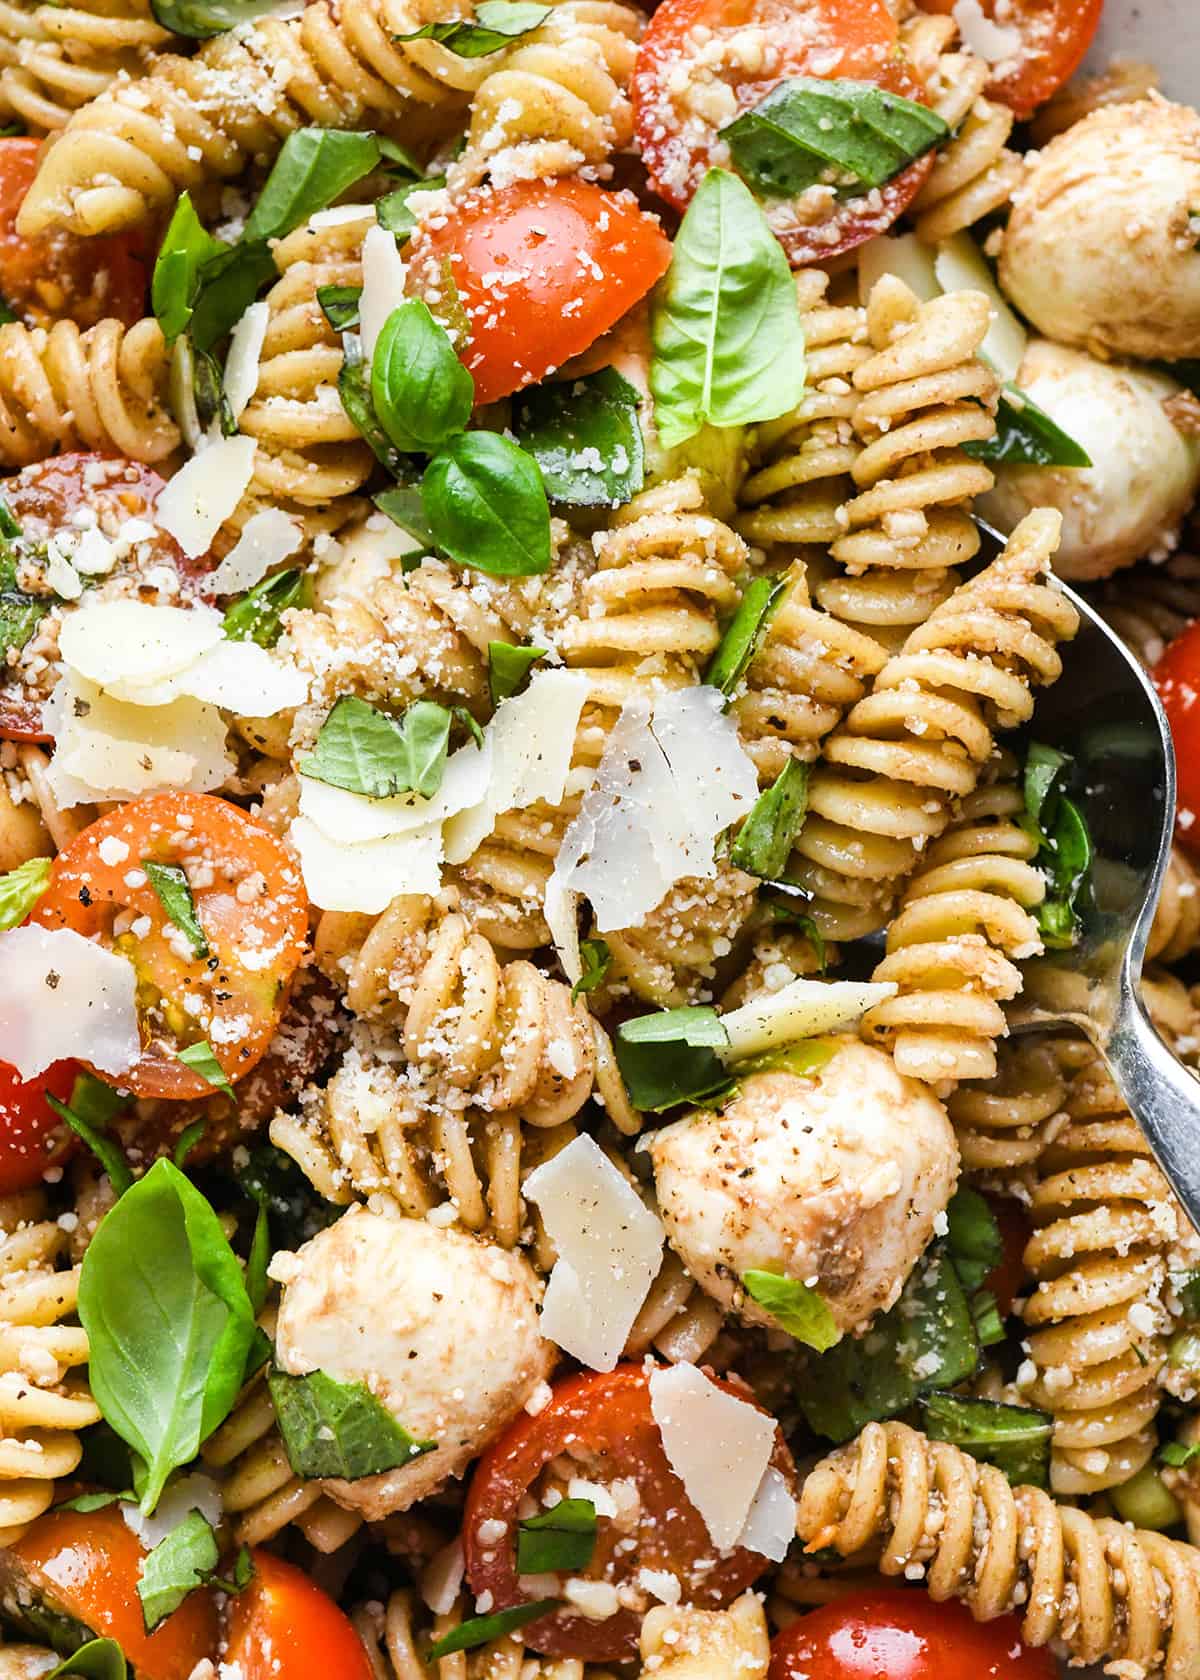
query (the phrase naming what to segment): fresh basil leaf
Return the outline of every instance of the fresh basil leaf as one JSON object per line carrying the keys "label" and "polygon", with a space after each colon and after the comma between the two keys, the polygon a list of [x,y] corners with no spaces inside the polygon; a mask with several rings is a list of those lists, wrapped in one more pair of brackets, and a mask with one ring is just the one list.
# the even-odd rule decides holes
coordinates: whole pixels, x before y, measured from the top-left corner
{"label": "fresh basil leaf", "polygon": [[595,1551],[597,1528],[595,1502],[582,1498],[565,1498],[552,1508],[518,1523],[517,1568],[520,1575],[567,1572],[574,1573],[587,1568]]}
{"label": "fresh basil leaf", "polygon": [[1200,1456],[1200,1443],[1186,1444],[1180,1441],[1169,1441],[1160,1447],[1157,1455],[1160,1462],[1175,1468],[1183,1468],[1195,1462]]}
{"label": "fresh basil leaf", "polygon": [[445,708],[431,701],[418,701],[408,707],[399,722],[354,696],[339,697],[320,729],[313,752],[298,764],[302,774],[371,798],[388,798],[410,790],[430,799],[440,788],[447,757],[452,714]]}
{"label": "fresh basil leaf", "polygon": [[286,1453],[294,1473],[303,1478],[338,1478],[353,1481],[405,1465],[435,1448],[436,1442],[414,1440],[363,1383],[340,1383],[321,1370],[299,1378],[275,1369],[268,1374],[268,1383]]}
{"label": "fresh basil leaf", "polygon": [[330,285],[319,286],[316,293],[318,303],[326,319],[334,330],[340,332],[358,327],[360,323],[359,313],[362,287],[353,285]]}
{"label": "fresh basil leaf", "polygon": [[255,1315],[260,1313],[265,1303],[269,1289],[268,1268],[271,1257],[271,1248],[268,1211],[265,1204],[259,1203],[253,1235],[245,1272],[246,1289]]}
{"label": "fresh basil leaf", "polygon": [[135,1459],[129,1447],[106,1422],[101,1421],[80,1432],[82,1456],[76,1472],[79,1481],[85,1484],[94,1484],[111,1491],[114,1498],[133,1500],[136,1496],[131,1491],[136,1482]]}
{"label": "fresh basil leaf", "polygon": [[371,448],[376,457],[393,477],[401,477],[406,467],[405,457],[392,442],[376,414],[372,400],[370,372],[363,360],[361,341],[357,334],[347,333],[343,335],[343,361],[339,372],[337,385],[339,396],[346,414]]}
{"label": "fresh basil leaf", "polygon": [[89,1514],[124,1500],[133,1501],[134,1495],[130,1492],[101,1491],[85,1493],[69,1500],[56,1502],[53,1509],[57,1512],[70,1510],[82,1514]]}
{"label": "fresh basil leaf", "polygon": [[254,1578],[255,1572],[252,1554],[247,1546],[242,1545],[237,1555],[232,1579],[224,1578],[212,1573],[207,1578],[208,1584],[232,1596],[239,1594],[247,1587]]}
{"label": "fresh basil leaf", "polygon": [[746,185],[725,170],[710,169],[691,202],[675,240],[670,268],[660,287],[653,314],[653,352],[650,374],[657,427],[664,447],[671,449],[691,438],[706,423],[727,427],[777,418],[798,406],[805,384],[804,338],[794,280],[782,249]]}
{"label": "fresh basil leaf", "polygon": [[234,1178],[244,1194],[266,1211],[279,1246],[293,1250],[334,1221],[344,1210],[321,1199],[303,1172],[290,1157],[272,1145],[266,1144],[250,1150],[246,1163],[235,1169]]}
{"label": "fresh basil leaf", "polygon": [[573,984],[569,1000],[574,1003],[580,995],[587,994],[598,988],[604,982],[611,964],[611,951],[606,942],[599,938],[590,938],[580,941],[580,952],[582,967],[580,979]]}
{"label": "fresh basil leaf", "polygon": [[159,248],[151,283],[151,306],[166,340],[170,343],[187,328],[199,293],[203,266],[226,252],[230,247],[209,234],[201,224],[188,191],[180,194]]}
{"label": "fresh basil leaf", "polygon": [[20,539],[22,535],[22,528],[6,499],[0,496],[0,541],[7,544]]}
{"label": "fresh basil leaf", "polygon": [[772,786],[759,796],[733,842],[729,858],[734,866],[763,879],[776,880],[784,874],[793,844],[807,813],[810,765],[791,757]]}
{"label": "fresh basil leaf", "polygon": [[245,225],[242,240],[248,243],[283,238],[314,214],[332,204],[343,193],[375,168],[380,160],[379,142],[373,133],[314,127],[296,130],[288,136]]}
{"label": "fresh basil leaf", "polygon": [[1001,394],[996,417],[996,432],[992,438],[964,443],[963,451],[976,458],[1010,465],[1023,464],[1077,468],[1089,468],[1093,463],[1085,450],[1056,424],[1030,397],[1011,384],[1006,384]]}
{"label": "fresh basil leaf", "polygon": [[265,240],[249,241],[244,239],[234,246],[223,250],[202,266],[199,292],[193,307],[189,331],[196,351],[207,351],[230,331],[265,284],[278,278],[274,258]]}
{"label": "fresh basil leaf", "polygon": [[488,668],[490,696],[494,705],[516,694],[523,686],[533,665],[547,653],[548,649],[529,646],[518,646],[502,642],[489,642],[488,647]]}
{"label": "fresh basil leaf", "polygon": [[1005,1327],[1000,1315],[996,1297],[991,1291],[979,1290],[971,1296],[970,1304],[977,1337],[981,1348],[999,1344],[1006,1339]]}
{"label": "fresh basil leaf", "polygon": [[556,1599],[541,1599],[488,1615],[469,1619],[430,1646],[429,1659],[435,1661],[460,1651],[472,1650],[496,1640],[549,1613],[559,1606]]}
{"label": "fresh basil leaf", "polygon": [[550,14],[551,7],[526,0],[480,0],[473,19],[429,23],[410,33],[392,36],[397,43],[426,38],[434,40],[461,57],[473,58],[497,52],[521,37],[537,29]]}
{"label": "fresh basil leaf", "polygon": [[1043,811],[1060,781],[1073,762],[1068,755],[1045,744],[1032,741],[1027,751],[1023,780],[1023,798],[1025,810],[1036,831],[1035,836],[1045,842],[1049,840],[1043,821]]}
{"label": "fresh basil leaf", "polygon": [[787,586],[784,580],[762,577],[753,580],[747,587],[735,614],[724,633],[703,680],[727,696],[732,694],[755,657],[764,634],[783,599]]}
{"label": "fresh basil leaf", "polygon": [[148,1552],[142,1561],[137,1587],[146,1633],[151,1633],[170,1614],[177,1609],[189,1593],[202,1585],[217,1565],[219,1553],[214,1531],[200,1511],[193,1509],[167,1536]]}
{"label": "fresh basil leaf", "polygon": [[277,10],[276,0],[151,0],[151,9],[156,21],[163,27],[179,35],[195,39],[205,39],[225,32],[243,23],[268,15]]}
{"label": "fresh basil leaf", "polygon": [[627,502],[642,489],[644,481],[644,445],[639,419],[639,392],[615,368],[607,367],[582,378],[534,386],[514,397],[512,428],[521,447],[537,461],[549,499],[564,505],[616,507]]}
{"label": "fresh basil leaf", "polygon": [[209,1042],[204,1038],[178,1051],[178,1059],[207,1082],[214,1089],[227,1096],[236,1104],[237,1097]]}
{"label": "fresh basil leaf", "polygon": [[396,175],[408,175],[416,179],[421,178],[423,171],[422,166],[414,154],[394,139],[382,134],[377,136],[380,152],[381,160],[387,172]]}
{"label": "fresh basil leaf", "polygon": [[102,1415],[139,1456],[146,1468],[140,1508],[153,1511],[171,1470],[189,1462],[230,1411],[239,1392],[255,1323],[241,1268],[208,1201],[171,1162],[159,1158],[140,1181],[125,1192],[101,1222],[85,1254],[79,1283],[78,1313],[89,1340],[89,1381]]}
{"label": "fresh basil leaf", "polygon": [[1190,1318],[1200,1318],[1200,1271],[1192,1273],[1182,1280],[1176,1283],[1176,1290],[1182,1303],[1186,1315]]}
{"label": "fresh basil leaf", "polygon": [[617,1063],[632,1102],[641,1110],[656,1112],[687,1102],[698,1103],[719,1098],[734,1088],[730,1073],[716,1050],[728,1046],[728,1037],[714,1009],[695,1006],[644,1015],[621,1023],[613,1044]]}
{"label": "fresh basil leaf", "polygon": [[223,633],[228,640],[239,641],[250,640],[265,648],[272,648],[283,634],[282,613],[307,604],[309,595],[308,581],[303,570],[293,568],[267,576],[227,609],[222,620]]}
{"label": "fresh basil leaf", "polygon": [[49,858],[40,857],[31,859],[0,875],[0,931],[13,928],[24,922],[47,888],[51,862]]}
{"label": "fresh basil leaf", "polygon": [[[390,518],[395,524],[428,550],[437,548],[434,535],[425,518],[420,486],[411,484],[398,484],[376,494],[372,499],[376,507]],[[407,555],[401,563],[407,569]]]}
{"label": "fresh basil leaf", "polygon": [[1001,1262],[1004,1256],[1003,1242],[995,1215],[985,1199],[978,1191],[965,1185],[959,1187],[946,1208],[948,1227],[946,1246],[966,1291],[970,1294],[980,1289],[989,1273]]}
{"label": "fresh basil leaf", "polygon": [[75,1115],[94,1127],[106,1128],[130,1103],[130,1092],[122,1092],[88,1072],[81,1072],[74,1080],[69,1105]]}
{"label": "fresh basil leaf", "polygon": [[193,392],[199,424],[206,429],[216,420],[222,437],[236,436],[238,428],[225,392],[222,370],[215,357],[209,352],[193,347]]}
{"label": "fresh basil leaf", "polygon": [[404,242],[414,231],[417,225],[417,216],[410,203],[411,196],[417,193],[435,191],[445,186],[445,176],[436,176],[409,181],[376,201],[376,219],[384,229],[393,233],[398,241]]}
{"label": "fresh basil leaf", "polygon": [[935,1391],[925,1396],[922,1402],[924,1432],[930,1439],[951,1442],[980,1461],[998,1466],[1013,1485],[1048,1488],[1053,1417],[1049,1413],[1029,1407],[1016,1406]]}
{"label": "fresh basil leaf", "polygon": [[457,356],[444,328],[435,321],[424,301],[413,298],[406,301],[390,313],[380,333],[372,359],[370,384],[373,409],[388,438],[404,453],[432,453],[465,428],[472,415],[474,380]]}
{"label": "fresh basil leaf", "polygon": [[[780,898],[766,896],[763,901],[765,909],[773,920],[793,927],[811,942],[816,956],[819,974],[825,975],[828,965],[826,948],[824,936],[812,915],[796,907],[788,897]],[[764,880],[764,887],[777,891],[788,889],[796,891],[791,883],[777,878]],[[805,889],[799,889],[808,902]]]}
{"label": "fresh basil leaf", "polygon": [[824,1352],[837,1344],[842,1335],[827,1304],[818,1291],[802,1281],[751,1268],[743,1274],[741,1280],[747,1294],[768,1313],[788,1335],[819,1352]]}
{"label": "fresh basil leaf", "polygon": [[132,1187],[134,1180],[121,1148],[116,1141],[108,1137],[48,1091],[44,1091],[44,1096],[47,1103],[82,1140],[97,1158],[107,1174],[118,1200]]}
{"label": "fresh basil leaf", "polygon": [[[0,295],[0,325],[20,322],[20,316],[15,312],[4,298]],[[10,133],[12,129],[0,129],[0,136]]]}
{"label": "fresh basil leaf", "polygon": [[46,1680],[64,1680],[68,1676],[80,1676],[87,1680],[127,1680],[128,1671],[125,1657],[118,1642],[108,1638],[96,1638],[82,1645],[52,1671]]}
{"label": "fresh basil leaf", "polygon": [[193,956],[198,959],[206,957],[209,953],[208,940],[198,918],[194,900],[186,872],[178,865],[165,864],[149,859],[143,859],[141,865],[168,919],[177,927],[187,940]]}
{"label": "fresh basil leaf", "polygon": [[517,446],[496,433],[475,430],[452,438],[426,468],[422,482],[422,506],[438,547],[459,565],[502,576],[525,576],[546,573],[551,563],[550,518],[546,495],[536,463]]}
{"label": "fresh basil leaf", "polygon": [[190,1123],[180,1132],[172,1152],[172,1160],[180,1170],[184,1170],[187,1158],[203,1138],[208,1128],[208,1118],[202,1117]]}
{"label": "fresh basil leaf", "polygon": [[1073,761],[1059,750],[1033,741],[1027,750],[1023,781],[1024,826],[1039,845],[1034,862],[1048,880],[1047,894],[1036,913],[1044,945],[1054,948],[1067,948],[1075,944],[1079,935],[1079,908],[1088,898],[1093,858],[1091,838],[1082,812],[1065,791]]}
{"label": "fresh basil leaf", "polygon": [[0,589],[0,657],[8,650],[19,651],[30,641],[50,607],[50,601],[15,589]]}
{"label": "fresh basil leaf", "polygon": [[755,191],[770,197],[792,197],[829,178],[832,166],[837,183],[848,188],[881,186],[950,135],[946,122],[931,109],[867,81],[795,77],[777,84],[767,96],[720,131],[738,171]]}

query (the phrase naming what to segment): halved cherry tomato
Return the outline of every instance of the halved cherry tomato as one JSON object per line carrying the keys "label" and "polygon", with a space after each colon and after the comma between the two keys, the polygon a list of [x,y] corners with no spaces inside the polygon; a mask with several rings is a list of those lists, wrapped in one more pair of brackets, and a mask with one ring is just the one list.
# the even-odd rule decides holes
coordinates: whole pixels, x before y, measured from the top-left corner
{"label": "halved cherry tomato", "polygon": [[68,1101],[79,1069],[74,1061],[59,1061],[29,1082],[23,1082],[13,1066],[0,1062],[0,1196],[38,1186],[48,1168],[60,1164],[74,1149],[75,1136],[44,1099],[47,1091],[62,1102]]}
{"label": "halved cherry tomato", "polygon": [[[557,1383],[550,1402],[535,1416],[521,1415],[479,1461],[467,1500],[463,1528],[467,1578],[476,1595],[489,1594],[495,1610],[529,1601],[518,1582],[516,1550],[520,1504],[555,1458],[569,1450],[587,1479],[605,1484],[623,1479],[635,1483],[641,1503],[629,1529],[600,1516],[594,1553],[585,1578],[632,1585],[640,1568],[665,1571],[681,1582],[683,1601],[705,1608],[721,1608],[743,1592],[770,1565],[761,1555],[742,1548],[718,1555],[702,1518],[668,1462],[650,1404],[647,1369],[641,1364],[620,1366],[609,1374],[586,1373]],[[640,1614],[623,1608],[605,1621],[594,1621],[570,1612],[558,1612],[523,1627],[522,1636],[533,1649],[551,1655],[603,1661],[620,1661],[636,1655]],[[795,1470],[780,1433],[771,1461],[791,1481]],[[754,1404],[748,1391],[722,1379],[720,1387]],[[503,1524],[505,1532],[497,1538],[494,1524]]]}
{"label": "halved cherry tomato", "polygon": [[1198,619],[1168,646],[1154,669],[1153,678],[1169,722],[1175,753],[1177,780],[1176,838],[1185,849],[1200,856],[1200,623]]}
{"label": "halved cherry tomato", "polygon": [[[211,1084],[178,1060],[178,1050],[206,1038],[230,1081],[245,1075],[266,1053],[287,1000],[289,985],[303,953],[307,928],[307,900],[295,861],[272,833],[220,798],[186,793],[158,793],[124,805],[85,828],[53,863],[48,886],[31,919],[46,928],[67,927],[87,937],[96,936],[131,960],[137,975],[143,1054],[132,1070],[107,1080],[143,1096],[194,1098],[211,1094]],[[194,957],[185,939],[169,924],[164,907],[141,866],[147,860],[184,867],[210,955]]]}
{"label": "halved cherry tomato", "polygon": [[221,1672],[239,1676],[239,1680],[372,1680],[373,1671],[364,1646],[348,1617],[301,1570],[260,1549],[253,1550],[255,1573],[250,1585],[231,1600],[228,1642]]}
{"label": "halved cherry tomato", "polygon": [[217,1654],[218,1626],[213,1595],[206,1589],[194,1590],[151,1636],[146,1634],[136,1587],[145,1551],[115,1506],[86,1514],[53,1510],[36,1521],[23,1537],[0,1553],[0,1579],[6,1585],[5,1601],[30,1602],[81,1624],[92,1636],[116,1639],[140,1680],[187,1680],[198,1663]]}
{"label": "halved cherry tomato", "polygon": [[470,341],[459,353],[474,377],[476,403],[488,403],[539,380],[593,343],[650,290],[670,264],[671,246],[655,218],[643,212],[630,192],[609,192],[572,176],[551,181],[525,181],[499,189],[481,188],[416,234],[410,247],[410,286],[434,306],[451,278],[470,326]]}
{"label": "halved cherry tomato", "polygon": [[986,1199],[996,1219],[1003,1247],[1003,1256],[984,1281],[983,1288],[994,1295],[1000,1317],[1005,1319],[1012,1313],[1013,1300],[1025,1281],[1023,1254],[1032,1231],[1032,1224],[1022,1204],[1012,1197],[987,1195]]}
{"label": "halved cherry tomato", "polygon": [[[780,81],[797,76],[866,80],[916,100],[923,91],[898,58],[898,26],[884,0],[666,0],[655,13],[640,44],[632,85],[638,138],[653,189],[678,208],[685,208],[711,163],[729,163],[720,132],[739,113],[759,103]],[[833,203],[814,192],[795,201],[768,201],[766,208],[772,227],[795,265],[822,260],[851,249],[891,225],[913,198],[935,161],[931,152],[879,189]]]}
{"label": "halved cherry tomato", "polygon": [[[1013,51],[997,66],[987,92],[1008,106],[1023,120],[1070,78],[1085,57],[1098,28],[1104,0],[982,0],[982,12],[1006,31],[1016,31]],[[958,0],[916,0],[923,10],[950,15]]]}
{"label": "halved cherry tomato", "polygon": [[128,236],[88,239],[62,232],[30,239],[16,233],[16,216],[35,174],[42,144],[34,138],[0,138],[0,293],[10,308],[30,325],[51,325],[56,319],[69,318],[86,328],[105,317],[115,317],[131,326],[146,313],[147,265],[137,240]]}
{"label": "halved cherry tomato", "polygon": [[936,1603],[923,1591],[882,1587],[867,1596],[851,1595],[802,1617],[774,1638],[768,1680],[1055,1680],[1057,1665],[1049,1650],[1028,1648],[1021,1643],[1019,1618],[1011,1615],[978,1624],[963,1605],[956,1602]]}

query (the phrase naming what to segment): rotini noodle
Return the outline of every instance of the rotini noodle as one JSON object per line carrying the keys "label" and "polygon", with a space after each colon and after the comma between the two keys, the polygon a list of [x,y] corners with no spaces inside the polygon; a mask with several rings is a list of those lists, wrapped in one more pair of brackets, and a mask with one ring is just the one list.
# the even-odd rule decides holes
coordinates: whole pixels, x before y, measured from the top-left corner
{"label": "rotini noodle", "polygon": [[955,1127],[964,1169],[970,1173],[995,1176],[1006,1186],[1013,1177],[1023,1184],[1053,1131],[1054,1121],[1061,1115],[1067,1087],[1058,1058],[1051,1047],[1039,1042],[1018,1040],[1000,1050],[997,1075],[985,1081],[960,1083],[948,1100],[948,1111]]}
{"label": "rotini noodle", "polygon": [[144,73],[155,53],[176,39],[157,22],[145,0],[98,0],[74,6],[48,4],[24,5],[17,0],[0,0],[0,107],[23,122],[31,133],[47,133],[63,128],[74,111],[102,94],[119,74],[132,79]]}

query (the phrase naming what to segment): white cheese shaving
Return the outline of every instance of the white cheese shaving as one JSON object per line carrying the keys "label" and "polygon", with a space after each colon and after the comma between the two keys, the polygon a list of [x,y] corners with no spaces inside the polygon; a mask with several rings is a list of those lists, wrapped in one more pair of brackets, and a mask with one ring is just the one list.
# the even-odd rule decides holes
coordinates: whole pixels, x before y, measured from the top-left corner
{"label": "white cheese shaving", "polygon": [[428,1609],[435,1615],[446,1615],[454,1606],[461,1588],[465,1571],[465,1558],[461,1537],[456,1537],[433,1556],[422,1572],[420,1579],[420,1594]]}
{"label": "white cheese shaving", "polygon": [[393,234],[373,220],[365,234],[362,250],[363,284],[359,307],[361,343],[364,361],[369,367],[377,340],[390,314],[406,301],[406,267]]}
{"label": "white cheese shaving", "polygon": [[721,1053],[726,1060],[735,1061],[805,1039],[844,1030],[856,1024],[863,1014],[896,993],[896,984],[800,979],[795,979],[776,992],[761,995],[749,1003],[720,1017],[730,1043]]}
{"label": "white cheese shaving", "polygon": [[541,1333],[595,1371],[614,1369],[661,1263],[664,1231],[661,1223],[590,1136],[582,1134],[530,1175],[523,1186],[526,1197],[536,1203],[558,1256],[547,1286],[541,1319]]}
{"label": "white cheese shaving", "polygon": [[942,294],[943,288],[937,279],[934,251],[914,234],[897,235],[881,234],[859,247],[858,285],[860,302],[865,306],[875,284],[886,273],[903,281],[921,302],[928,302]]}
{"label": "white cheese shaving", "polygon": [[955,0],[952,12],[964,47],[994,67],[1018,56],[1022,50],[1022,38],[1020,30],[1014,25],[1001,26],[986,15],[979,0]]}
{"label": "white cheese shaving", "polygon": [[757,1553],[775,1562],[782,1562],[796,1533],[797,1507],[784,1475],[772,1466],[768,1465],[753,1501],[743,1529],[737,1542],[738,1546]]}
{"label": "white cheese shaving", "polygon": [[0,1035],[5,1059],[17,1069],[23,1080],[31,1080],[56,1061],[75,1057],[114,1077],[129,1070],[141,1054],[135,997],[137,976],[130,961],[68,929],[48,930],[31,924],[0,934]]}
{"label": "white cheese shaving", "polygon": [[128,697],[137,703],[159,705],[185,696],[249,717],[265,718],[301,705],[308,696],[308,680],[298,666],[251,641],[222,641],[186,670],[146,691],[131,690]]}
{"label": "white cheese shaving", "polygon": [[301,775],[300,779],[299,813],[313,821],[329,840],[338,843],[355,845],[399,835],[420,828],[440,824],[448,817],[474,804],[486,789],[490,766],[490,748],[481,749],[470,743],[449,757],[440,789],[429,800],[413,792],[387,798],[375,799]]}
{"label": "white cheese shaving", "polygon": [[650,1409],[659,1428],[666,1457],[704,1521],[714,1545],[723,1551],[735,1547],[746,1525],[775,1444],[776,1420],[717,1386],[692,1365],[682,1364],[654,1371],[649,1380]]}
{"label": "white cheese shaving", "polygon": [[250,304],[233,328],[223,374],[224,393],[234,420],[239,419],[253,396],[258,384],[260,361],[269,319],[269,305],[263,301]]}
{"label": "white cheese shaving", "polygon": [[544,896],[543,911],[554,947],[565,975],[573,984],[581,979],[583,972],[578,913],[581,895],[565,886],[561,878],[552,873],[547,882]]}
{"label": "white cheese shaving", "polygon": [[252,516],[246,523],[236,543],[212,574],[211,585],[217,595],[239,594],[254,587],[270,572],[299,548],[303,540],[303,533],[298,523],[278,508],[268,508]]}
{"label": "white cheese shaving", "polygon": [[355,845],[332,842],[310,818],[299,816],[290,825],[289,836],[300,857],[304,883],[311,901],[322,909],[377,914],[385,910],[393,898],[401,894],[432,895],[439,891],[442,854],[442,832],[439,824],[409,830],[393,837]]}
{"label": "white cheese shaving", "polygon": [[232,514],[251,480],[257,444],[253,438],[239,435],[214,441],[189,460],[168,482],[157,498],[155,513],[159,526],[175,539],[188,557],[197,557],[207,551],[221,524]]}
{"label": "white cheese shaving", "polygon": [[223,1516],[222,1486],[212,1477],[202,1473],[193,1473],[172,1482],[162,1495],[152,1516],[143,1515],[138,1506],[128,1501],[121,1501],[118,1508],[127,1527],[136,1535],[146,1549],[154,1549],[193,1509],[198,1510],[213,1528],[219,1526]]}
{"label": "white cheese shaving", "polygon": [[317,212],[308,219],[307,227],[316,230],[341,225],[368,218],[374,223],[375,219],[375,208],[373,204],[344,204],[334,206]]}
{"label": "white cheese shaving", "polygon": [[968,232],[963,231],[938,244],[934,270],[942,290],[947,293],[963,290],[975,290],[985,294],[992,309],[991,324],[979,352],[1003,381],[1016,382],[1028,340],[1026,330],[997,286],[985,258]]}
{"label": "white cheese shaving", "polygon": [[117,698],[128,698],[122,687],[139,686],[172,676],[188,667],[223,639],[221,615],[202,603],[187,608],[153,605],[126,598],[109,600],[93,599],[76,611],[64,616],[58,641],[61,660],[81,677],[111,692]]}
{"label": "white cheese shaving", "polygon": [[131,798],[162,787],[203,793],[222,784],[234,767],[225,752],[226,725],[216,708],[188,698],[155,708],[137,706],[106,696],[102,690],[68,670],[46,704],[47,729],[55,736],[56,748],[46,772],[53,796],[62,808],[99,801]]}

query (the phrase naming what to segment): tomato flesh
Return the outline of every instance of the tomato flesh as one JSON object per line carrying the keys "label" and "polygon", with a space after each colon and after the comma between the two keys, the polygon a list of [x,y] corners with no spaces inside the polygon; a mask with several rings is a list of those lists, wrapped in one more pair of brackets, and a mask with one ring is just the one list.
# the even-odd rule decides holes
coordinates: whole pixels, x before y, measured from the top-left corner
{"label": "tomato flesh", "polygon": [[990,1195],[985,1197],[996,1219],[1003,1247],[1003,1257],[986,1277],[982,1288],[994,1294],[1000,1318],[1007,1318],[1012,1312],[1014,1299],[1026,1280],[1023,1259],[1025,1247],[1032,1233],[1032,1224],[1022,1204],[1011,1197]]}
{"label": "tomato flesh", "polygon": [[258,1548],[252,1552],[255,1572],[250,1585],[231,1601],[228,1644],[221,1672],[251,1680],[373,1680],[373,1671],[363,1644],[347,1616],[301,1570]]}
{"label": "tomato flesh", "polygon": [[1189,627],[1167,647],[1155,668],[1153,678],[1168,719],[1175,752],[1177,784],[1176,839],[1185,849],[1200,857],[1200,691],[1200,620]]}
{"label": "tomato flesh", "polygon": [[0,1062],[0,1196],[38,1187],[47,1169],[59,1165],[74,1150],[75,1136],[44,1099],[47,1091],[63,1103],[69,1099],[79,1067],[73,1060],[56,1062],[32,1080],[24,1083],[14,1067]]}
{"label": "tomato flesh", "polygon": [[[103,941],[129,958],[137,974],[142,1056],[129,1072],[101,1078],[144,1097],[193,1098],[211,1095],[212,1085],[177,1058],[179,1049],[206,1038],[231,1082],[249,1072],[268,1050],[304,948],[307,929],[307,901],[296,864],[278,839],[227,802],[207,795],[160,793],[125,804],[86,828],[53,863],[47,889],[31,918],[45,928],[65,927]],[[147,860],[184,867],[209,954],[198,957],[168,921],[163,905],[141,866]]]}
{"label": "tomato flesh", "polygon": [[881,1587],[869,1595],[848,1597],[806,1614],[774,1638],[768,1680],[1055,1680],[1057,1665],[1049,1650],[1028,1648],[1021,1643],[1019,1618],[1010,1615],[980,1624],[958,1602],[936,1603],[923,1591]]}
{"label": "tomato flesh", "polygon": [[[605,1484],[624,1479],[635,1483],[640,1500],[633,1528],[621,1527],[619,1519],[598,1518],[596,1547],[585,1578],[632,1586],[640,1568],[666,1571],[680,1581],[683,1601],[711,1609],[729,1604],[770,1566],[765,1558],[743,1548],[717,1555],[703,1520],[668,1462],[650,1404],[648,1374],[644,1365],[626,1365],[606,1374],[587,1373],[558,1382],[548,1405],[535,1416],[520,1416],[480,1460],[467,1498],[463,1536],[467,1578],[476,1596],[487,1593],[495,1610],[529,1601],[518,1582],[516,1551],[520,1507],[553,1460],[568,1450],[587,1479]],[[527,1625],[521,1632],[528,1646],[547,1655],[616,1662],[636,1656],[641,1617],[634,1609],[622,1609],[602,1622],[563,1610]],[[771,1461],[791,1481],[795,1471],[780,1433]],[[745,1401],[749,1393],[724,1380],[719,1385]],[[495,1539],[497,1521],[504,1525],[505,1534]]]}
{"label": "tomato flesh", "polygon": [[630,193],[608,191],[573,177],[480,189],[414,236],[409,250],[411,287],[437,312],[451,278],[471,332],[459,355],[474,377],[476,403],[489,403],[539,380],[588,347],[648,292],[669,266],[672,248],[656,219],[644,212]]}
{"label": "tomato flesh", "polygon": [[[1016,33],[1015,50],[995,68],[987,90],[990,96],[1008,105],[1020,119],[1027,118],[1076,72],[1091,45],[1100,21],[1104,0],[1002,0],[981,0],[984,15]],[[948,15],[952,13],[957,0],[917,0],[923,10]]]}

